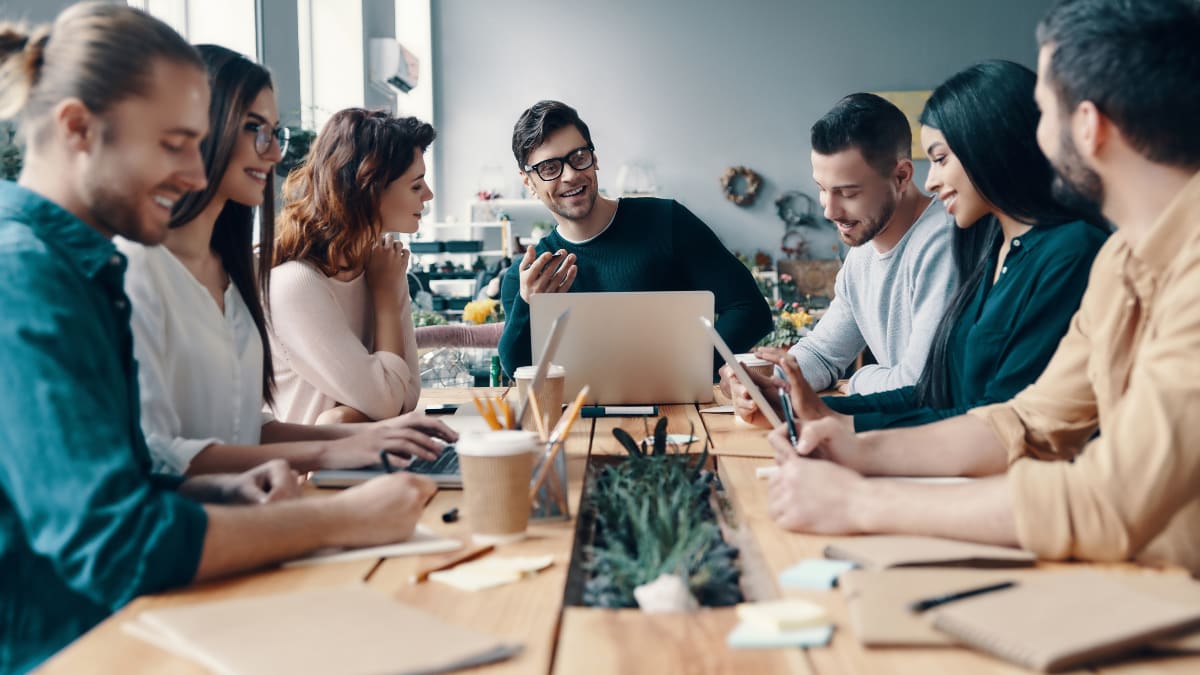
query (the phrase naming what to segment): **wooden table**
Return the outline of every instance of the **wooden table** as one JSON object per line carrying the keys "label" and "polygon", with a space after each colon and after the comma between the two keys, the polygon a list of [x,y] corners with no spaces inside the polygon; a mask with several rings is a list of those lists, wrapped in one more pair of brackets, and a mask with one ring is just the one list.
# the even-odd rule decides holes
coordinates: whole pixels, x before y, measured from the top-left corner
{"label": "wooden table", "polygon": [[[574,521],[533,523],[526,541],[504,547],[504,555],[553,555],[555,564],[532,579],[480,592],[463,592],[437,583],[409,584],[409,576],[430,558],[418,557],[370,560],[284,570],[274,569],[137,600],[63,650],[44,666],[43,672],[204,673],[204,669],[125,634],[119,626],[144,609],[363,582],[451,622],[525,644],[518,658],[481,669],[489,673],[809,673],[827,675],[847,673],[977,673],[996,675],[1028,672],[998,660],[962,648],[863,648],[848,628],[846,606],[839,591],[785,591],[788,596],[806,597],[827,607],[837,626],[831,646],[817,649],[729,650],[724,637],[736,622],[731,609],[709,609],[690,615],[646,615],[630,610],[617,611],[563,606],[563,592],[574,533]],[[777,574],[803,557],[819,557],[831,538],[787,533],[775,526],[766,515],[764,482],[755,477],[755,468],[772,464],[764,432],[734,422],[730,415],[700,414],[695,406],[662,406],[670,433],[692,433],[711,445],[716,467],[739,522],[738,541],[748,582],[757,598],[778,595]],[[624,454],[610,432],[619,425],[638,440],[646,435],[646,420],[639,418],[581,420],[572,431],[566,445],[572,510],[575,514],[589,455]],[[1200,655],[1122,661],[1087,671],[1107,675],[1180,675],[1200,672]],[[459,491],[443,491],[431,502],[421,521],[434,531],[465,536],[466,523],[442,524],[440,514],[461,503]],[[471,403],[465,390],[434,390],[424,393],[422,403]],[[1090,566],[1122,571],[1126,566]],[[1065,565],[1042,565],[1051,570]]]}

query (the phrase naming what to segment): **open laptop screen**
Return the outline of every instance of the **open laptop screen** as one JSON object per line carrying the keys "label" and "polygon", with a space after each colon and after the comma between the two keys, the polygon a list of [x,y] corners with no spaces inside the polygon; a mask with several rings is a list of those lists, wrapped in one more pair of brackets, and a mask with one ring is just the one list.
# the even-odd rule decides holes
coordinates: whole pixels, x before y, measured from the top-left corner
{"label": "open laptop screen", "polygon": [[708,291],[551,293],[531,297],[531,333],[535,361],[541,360],[539,350],[545,342],[552,323],[564,310],[571,309],[571,318],[553,361],[566,369],[564,400],[570,400],[586,383],[590,388],[589,404],[612,405],[709,402],[713,399],[713,348],[698,319],[704,317],[713,320],[715,303],[713,294]]}

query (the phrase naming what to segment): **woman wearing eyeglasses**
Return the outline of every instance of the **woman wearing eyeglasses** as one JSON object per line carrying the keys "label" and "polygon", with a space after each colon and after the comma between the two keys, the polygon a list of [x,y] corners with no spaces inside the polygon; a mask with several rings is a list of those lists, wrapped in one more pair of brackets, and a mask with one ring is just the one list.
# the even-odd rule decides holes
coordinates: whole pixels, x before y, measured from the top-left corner
{"label": "woman wearing eyeglasses", "polygon": [[[162,246],[146,246],[118,239],[118,246],[129,259],[125,288],[132,302],[132,321],[142,407],[142,427],[157,471],[188,475],[245,470],[269,459],[284,458],[298,471],[363,466],[377,462],[380,448],[433,459],[442,446],[430,434],[450,441],[454,434],[447,426],[423,416],[409,416],[382,424],[353,427],[314,427],[279,423],[261,412],[273,395],[272,359],[261,292],[267,288],[274,231],[272,169],[287,150],[288,131],[279,126],[279,113],[268,71],[244,57],[223,47],[203,45],[197,47],[208,69],[211,88],[208,135],[201,146],[207,183],[204,189],[185,195],[163,193],[161,205],[174,203],[168,234]],[[252,246],[255,208],[260,215],[259,261]]]}
{"label": "woman wearing eyeglasses", "polygon": [[389,233],[416,233],[423,207],[434,195],[426,183],[423,153],[437,135],[431,126],[412,117],[396,118],[385,112],[352,108],[334,114],[319,133],[306,162],[291,173],[283,189],[289,204],[280,216],[270,294],[277,394],[272,408],[280,420],[306,424],[384,419],[413,409],[421,392],[407,275],[410,254]]}

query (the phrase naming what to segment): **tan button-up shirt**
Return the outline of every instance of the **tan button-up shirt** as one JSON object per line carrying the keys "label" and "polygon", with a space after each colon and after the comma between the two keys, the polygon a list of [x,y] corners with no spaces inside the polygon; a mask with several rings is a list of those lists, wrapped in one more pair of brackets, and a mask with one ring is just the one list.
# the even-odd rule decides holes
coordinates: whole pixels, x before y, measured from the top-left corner
{"label": "tan button-up shirt", "polygon": [[1131,560],[1178,563],[1200,577],[1200,173],[1196,174],[1135,247],[1119,234],[1112,236],[1097,256],[1080,309],[1043,375],[1011,401],[970,411],[991,424],[1008,451],[1018,539],[1023,547],[1047,559]]}

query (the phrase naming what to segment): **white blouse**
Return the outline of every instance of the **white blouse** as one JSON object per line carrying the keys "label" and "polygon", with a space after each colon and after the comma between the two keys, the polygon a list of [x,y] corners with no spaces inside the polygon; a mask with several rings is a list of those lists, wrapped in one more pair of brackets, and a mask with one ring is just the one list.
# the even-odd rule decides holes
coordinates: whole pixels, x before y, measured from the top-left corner
{"label": "white blouse", "polygon": [[157,471],[183,474],[196,454],[212,444],[259,445],[262,425],[271,418],[262,412],[263,353],[261,340],[252,316],[233,282],[225,289],[223,315],[211,294],[165,246],[145,246],[117,237],[114,242],[129,261],[124,285],[132,303],[132,322],[142,410],[141,424]]}
{"label": "white blouse", "polygon": [[273,412],[281,422],[313,424],[321,413],[340,404],[355,408],[373,419],[382,419],[413,410],[421,393],[415,334],[412,327],[411,302],[406,291],[400,294],[402,319],[406,327],[401,354],[373,350],[374,318],[369,289],[363,274],[348,282],[328,277],[307,262],[289,261],[272,269],[270,287],[270,334],[276,385]]}

